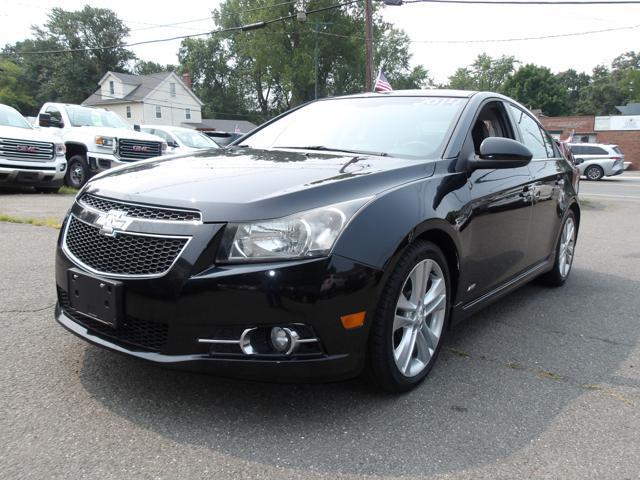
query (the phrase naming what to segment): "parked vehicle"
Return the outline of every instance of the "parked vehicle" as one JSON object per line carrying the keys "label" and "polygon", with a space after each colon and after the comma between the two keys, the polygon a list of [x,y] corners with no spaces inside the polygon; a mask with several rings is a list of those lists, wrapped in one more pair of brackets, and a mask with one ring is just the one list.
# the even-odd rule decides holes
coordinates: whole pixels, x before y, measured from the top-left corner
{"label": "parked vehicle", "polygon": [[45,128],[65,144],[68,167],[64,183],[75,188],[81,188],[92,175],[112,167],[159,156],[165,153],[167,146],[159,137],[135,131],[127,122],[114,113],[103,109],[68,104],[45,103],[38,114],[38,127]]}
{"label": "parked vehicle", "polygon": [[188,153],[200,150],[214,148],[219,148],[218,144],[213,140],[199,131],[187,128],[159,125],[141,125],[141,131],[158,136],[164,140],[168,146],[167,152],[175,154]]}
{"label": "parked vehicle", "polygon": [[590,143],[571,143],[569,145],[582,175],[591,180],[599,180],[606,176],[614,176],[623,173],[624,169],[624,155],[617,145]]}
{"label": "parked vehicle", "polygon": [[243,136],[245,134],[237,133],[233,133],[217,131],[203,131],[203,133],[214,140],[219,146],[224,147],[230,144]]}
{"label": "parked vehicle", "polygon": [[26,185],[35,187],[37,191],[49,193],[57,192],[62,184],[66,169],[65,146],[52,135],[35,130],[16,109],[0,103],[0,185]]}
{"label": "parked vehicle", "polygon": [[580,218],[574,171],[537,119],[524,107],[499,94],[431,90],[357,95],[319,100],[300,107],[261,126],[237,145],[187,156],[161,158],[97,175],[79,193],[61,229],[56,265],[57,321],[70,331],[96,345],[162,365],[260,379],[297,380],[349,378],[365,371],[383,388],[397,392],[415,387],[430,371],[451,325],[538,276],[551,286],[563,285],[570,273]]}

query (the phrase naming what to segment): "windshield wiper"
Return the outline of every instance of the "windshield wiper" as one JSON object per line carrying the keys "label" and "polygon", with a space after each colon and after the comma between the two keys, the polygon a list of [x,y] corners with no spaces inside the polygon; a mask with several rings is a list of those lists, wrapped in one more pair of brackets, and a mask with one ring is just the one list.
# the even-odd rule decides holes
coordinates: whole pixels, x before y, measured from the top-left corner
{"label": "windshield wiper", "polygon": [[321,145],[312,145],[310,146],[277,146],[272,148],[293,149],[302,150],[325,151],[329,151],[342,152],[346,153],[367,155],[380,156],[388,156],[389,154],[385,152],[379,152],[360,150],[353,150],[341,148],[337,148],[329,147]]}

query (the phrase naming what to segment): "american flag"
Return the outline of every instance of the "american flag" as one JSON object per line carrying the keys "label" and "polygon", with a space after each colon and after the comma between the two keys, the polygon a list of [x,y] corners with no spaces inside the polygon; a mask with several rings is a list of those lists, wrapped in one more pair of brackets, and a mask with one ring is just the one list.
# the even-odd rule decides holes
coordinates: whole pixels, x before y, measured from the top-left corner
{"label": "american flag", "polygon": [[377,92],[386,92],[391,91],[393,90],[390,84],[384,74],[383,73],[381,69],[380,71],[374,85],[374,91]]}

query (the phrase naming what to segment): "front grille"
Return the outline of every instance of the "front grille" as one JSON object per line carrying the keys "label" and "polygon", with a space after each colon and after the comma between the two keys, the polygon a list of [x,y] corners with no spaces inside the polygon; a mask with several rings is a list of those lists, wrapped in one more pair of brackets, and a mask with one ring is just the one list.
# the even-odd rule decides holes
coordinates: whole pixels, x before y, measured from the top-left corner
{"label": "front grille", "polygon": [[173,221],[201,221],[201,216],[199,212],[187,210],[168,209],[157,207],[153,207],[131,204],[107,199],[88,194],[84,194],[80,199],[81,203],[94,209],[104,212],[108,212],[112,210],[124,211],[128,217],[152,220]]}
{"label": "front grille", "polygon": [[118,275],[143,276],[158,276],[167,272],[176,260],[188,241],[186,238],[164,237],[117,232],[113,237],[100,234],[100,229],[70,216],[64,240],[67,249],[78,261],[99,273]]}
{"label": "front grille", "polygon": [[71,308],[68,293],[58,287],[58,298],[61,306],[67,316],[77,323],[86,328],[89,332],[101,337],[117,341],[117,342],[137,347],[149,351],[158,352],[162,352],[165,348],[168,336],[168,325],[163,323],[153,322],[140,319],[129,316],[125,317],[119,326],[115,329],[78,312]]}
{"label": "front grille", "polygon": [[161,142],[156,142],[144,141],[129,139],[120,139],[118,142],[118,147],[117,151],[119,159],[128,160],[138,160],[151,158],[161,155]]}
{"label": "front grille", "polygon": [[53,143],[4,138],[0,138],[0,157],[15,160],[41,162],[51,161],[54,157],[55,152],[55,148]]}

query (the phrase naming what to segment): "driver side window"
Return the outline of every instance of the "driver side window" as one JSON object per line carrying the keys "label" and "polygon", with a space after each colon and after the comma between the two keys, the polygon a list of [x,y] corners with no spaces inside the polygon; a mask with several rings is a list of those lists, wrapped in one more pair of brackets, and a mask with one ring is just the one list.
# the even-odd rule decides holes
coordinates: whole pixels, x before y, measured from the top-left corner
{"label": "driver side window", "polygon": [[523,144],[528,147],[532,154],[534,159],[538,158],[547,158],[548,156],[547,148],[538,123],[526,113],[513,105],[509,105],[515,123],[519,129],[521,134]]}
{"label": "driver side window", "polygon": [[480,153],[480,146],[483,140],[490,137],[495,137],[514,138],[512,130],[506,116],[506,112],[502,103],[497,102],[490,102],[484,106],[482,108],[471,131],[475,152],[478,156]]}

